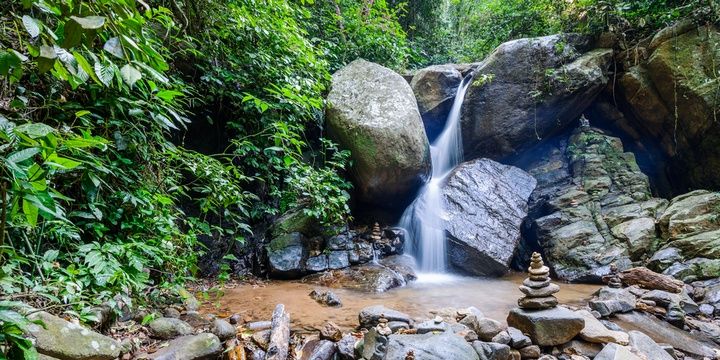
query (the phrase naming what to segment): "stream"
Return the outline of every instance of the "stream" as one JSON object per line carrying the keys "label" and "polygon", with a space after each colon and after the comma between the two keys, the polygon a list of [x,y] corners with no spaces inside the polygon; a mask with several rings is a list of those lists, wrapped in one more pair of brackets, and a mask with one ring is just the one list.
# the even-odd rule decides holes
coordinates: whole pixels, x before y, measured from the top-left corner
{"label": "stream", "polygon": [[[252,285],[241,285],[235,288],[225,289],[224,295],[211,305],[206,305],[203,311],[222,316],[238,313],[244,318],[257,319],[269,319],[276,304],[283,303],[290,314],[293,330],[310,330],[318,328],[327,321],[333,321],[344,330],[351,330],[358,326],[358,314],[362,308],[374,305],[382,305],[406,313],[412,317],[421,318],[433,317],[435,312],[443,309],[475,306],[488,317],[504,322],[509,310],[517,306],[517,300],[521,295],[518,287],[526,275],[518,273],[512,273],[501,278],[482,278],[451,275],[433,275],[429,277],[423,277],[403,287],[392,289],[383,293],[365,293],[353,290],[341,289],[332,289],[296,281],[272,281],[260,286]],[[581,306],[601,286],[597,285],[559,283],[561,290],[557,295],[560,303]],[[343,303],[343,307],[335,308],[322,306],[307,295],[314,289],[330,290],[338,295]]]}

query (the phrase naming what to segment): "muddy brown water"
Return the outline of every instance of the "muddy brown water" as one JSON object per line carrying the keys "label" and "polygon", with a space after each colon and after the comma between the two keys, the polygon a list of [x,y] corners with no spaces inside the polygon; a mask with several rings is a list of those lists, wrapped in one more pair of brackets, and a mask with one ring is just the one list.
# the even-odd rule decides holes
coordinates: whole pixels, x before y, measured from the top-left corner
{"label": "muddy brown water", "polygon": [[[415,318],[430,318],[434,316],[434,311],[451,308],[477,307],[488,317],[504,322],[509,310],[517,305],[517,299],[522,295],[518,288],[526,274],[513,273],[501,278],[482,278],[447,275],[423,276],[418,280],[400,288],[395,288],[383,293],[365,293],[352,290],[330,288],[294,281],[272,281],[261,286],[243,285],[230,289],[225,289],[223,296],[204,308],[206,312],[224,316],[236,313],[251,321],[269,320],[276,304],[283,303],[290,314],[293,330],[319,328],[325,321],[333,321],[346,331],[358,326],[358,314],[362,308],[374,305],[381,305],[404,312]],[[557,296],[561,304],[582,306],[600,286],[597,285],[558,283],[561,289]],[[308,296],[313,289],[334,291],[340,298],[344,306],[338,308],[324,307]]]}

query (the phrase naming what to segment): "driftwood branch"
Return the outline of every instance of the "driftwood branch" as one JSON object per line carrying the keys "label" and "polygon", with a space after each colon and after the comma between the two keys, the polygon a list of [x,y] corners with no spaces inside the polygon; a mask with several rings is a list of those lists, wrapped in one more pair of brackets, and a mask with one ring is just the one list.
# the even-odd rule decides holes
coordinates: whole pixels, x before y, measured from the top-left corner
{"label": "driftwood branch", "polygon": [[283,304],[278,304],[273,313],[271,322],[272,324],[270,340],[265,358],[265,360],[286,360],[288,356],[290,333],[290,318]]}
{"label": "driftwood branch", "polygon": [[657,273],[643,267],[630,268],[632,269],[625,270],[618,274],[622,282],[627,285],[637,285],[646,289],[654,289],[677,293],[681,292],[684,286],[684,283],[669,276]]}

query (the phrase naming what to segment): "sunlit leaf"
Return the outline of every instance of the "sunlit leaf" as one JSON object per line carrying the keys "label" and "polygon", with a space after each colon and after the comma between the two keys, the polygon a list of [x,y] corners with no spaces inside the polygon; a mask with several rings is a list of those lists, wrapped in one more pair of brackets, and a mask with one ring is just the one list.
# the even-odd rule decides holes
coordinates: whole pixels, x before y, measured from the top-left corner
{"label": "sunlit leaf", "polygon": [[114,37],[112,38],[111,38],[104,44],[103,49],[107,52],[118,58],[123,59],[125,55],[123,50],[122,45],[118,37]]}
{"label": "sunlit leaf", "polygon": [[142,74],[136,68],[129,64],[127,64],[120,69],[121,75],[126,84],[131,87],[139,80],[142,78]]}
{"label": "sunlit leaf", "polygon": [[34,38],[39,36],[40,32],[41,31],[40,26],[37,21],[33,18],[25,14],[22,18],[22,22],[25,28],[30,35],[30,36]]}
{"label": "sunlit leaf", "polygon": [[91,16],[83,17],[71,16],[71,19],[81,26],[84,30],[95,30],[100,28],[104,25],[105,21],[105,17],[99,16]]}

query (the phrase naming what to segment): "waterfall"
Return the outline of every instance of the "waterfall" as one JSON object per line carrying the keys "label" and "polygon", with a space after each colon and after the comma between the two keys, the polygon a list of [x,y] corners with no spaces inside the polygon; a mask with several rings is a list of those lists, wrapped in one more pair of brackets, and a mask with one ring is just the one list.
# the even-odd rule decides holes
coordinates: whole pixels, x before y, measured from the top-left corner
{"label": "waterfall", "polygon": [[420,272],[443,273],[446,269],[446,237],[444,227],[444,205],[442,195],[441,186],[445,178],[462,160],[462,142],[460,124],[460,112],[466,91],[472,80],[472,75],[468,75],[458,87],[455,98],[444,128],[440,135],[430,147],[432,166],[432,176],[430,181],[422,188],[413,202],[404,212],[398,225],[406,231],[406,242],[409,252],[414,254],[418,262]]}

